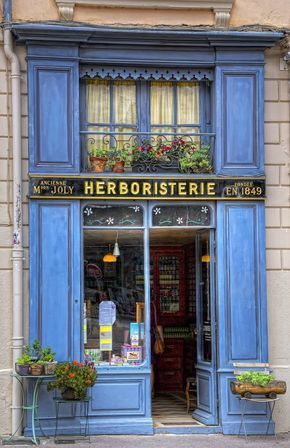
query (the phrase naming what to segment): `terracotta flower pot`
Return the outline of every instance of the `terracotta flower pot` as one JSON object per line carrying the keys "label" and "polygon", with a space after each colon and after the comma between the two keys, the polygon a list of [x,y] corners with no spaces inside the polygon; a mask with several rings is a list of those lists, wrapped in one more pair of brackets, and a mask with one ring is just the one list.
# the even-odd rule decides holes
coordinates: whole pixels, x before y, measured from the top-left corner
{"label": "terracotta flower pot", "polygon": [[115,163],[112,169],[113,172],[118,173],[122,173],[124,172],[124,168],[125,162],[123,161],[115,161]]}
{"label": "terracotta flower pot", "polygon": [[43,374],[43,365],[41,364],[32,364],[31,367],[31,375],[38,376]]}
{"label": "terracotta flower pot", "polygon": [[251,383],[246,383],[235,381],[231,381],[230,385],[232,393],[247,397],[251,397],[253,395],[263,395],[275,398],[274,397],[278,394],[285,394],[286,390],[286,381],[270,381],[267,385],[263,386],[258,385],[254,385]]}
{"label": "terracotta flower pot", "polygon": [[103,172],[105,168],[107,160],[105,157],[98,157],[90,156],[90,158],[91,170],[95,172]]}

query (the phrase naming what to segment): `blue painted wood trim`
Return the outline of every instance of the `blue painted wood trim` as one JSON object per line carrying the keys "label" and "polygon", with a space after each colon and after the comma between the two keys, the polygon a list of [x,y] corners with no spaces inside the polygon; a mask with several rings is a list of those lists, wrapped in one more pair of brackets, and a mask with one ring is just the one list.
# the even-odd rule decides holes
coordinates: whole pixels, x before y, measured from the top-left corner
{"label": "blue painted wood trim", "polygon": [[250,175],[255,176],[264,174],[264,132],[263,128],[264,112],[264,90],[263,86],[264,82],[263,77],[264,73],[262,67],[227,65],[226,67],[222,66],[217,66],[216,70],[215,91],[216,98],[215,107],[216,131],[216,148],[215,166],[217,174],[226,175]]}
{"label": "blue painted wood trim", "polygon": [[[240,411],[237,407],[237,400],[230,390],[229,382],[233,377],[233,362],[253,363],[268,362],[267,306],[266,297],[265,242],[265,227],[264,204],[252,202],[242,203],[234,202],[217,203],[217,310],[219,339],[218,337],[219,393],[221,420],[222,426],[233,433],[240,419]],[[251,422],[258,421],[262,424],[257,426],[261,431],[265,429],[265,423],[268,415],[264,412],[256,411],[249,417]]]}
{"label": "blue painted wood trim", "polygon": [[86,25],[81,24],[77,27],[61,23],[15,23],[12,29],[19,43],[28,41],[37,43],[51,41],[68,42],[70,43],[75,42],[82,43],[83,47],[86,43],[94,44],[99,43],[107,45],[112,42],[137,43],[141,45],[148,43],[148,38],[150,38],[150,46],[165,42],[166,44],[177,45],[183,44],[188,47],[201,46],[217,46],[221,47],[226,46],[234,47],[239,46],[263,47],[265,48],[271,46],[278,40],[283,38],[283,32],[273,32],[265,31],[257,32],[249,31],[247,32],[243,31],[201,30],[197,27],[188,29],[160,28],[146,28],[130,27],[124,28],[108,26]]}
{"label": "blue painted wood trim", "polygon": [[39,339],[43,345],[50,345],[57,354],[57,359],[61,361],[79,359],[81,351],[80,342],[80,209],[78,201],[67,202],[43,201],[30,201],[30,208],[30,340]]}
{"label": "blue painted wood trim", "polygon": [[73,61],[40,61],[29,60],[28,65],[29,93],[28,91],[29,125],[29,170],[33,173],[80,173],[79,118],[79,86],[78,63]]}

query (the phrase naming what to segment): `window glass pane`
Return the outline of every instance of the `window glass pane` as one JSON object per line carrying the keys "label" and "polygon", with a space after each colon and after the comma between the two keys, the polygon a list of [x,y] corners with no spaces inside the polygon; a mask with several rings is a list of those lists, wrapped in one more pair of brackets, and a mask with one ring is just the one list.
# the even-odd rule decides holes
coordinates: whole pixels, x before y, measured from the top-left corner
{"label": "window glass pane", "polygon": [[[160,82],[150,82],[150,113],[151,127],[155,125],[160,125],[164,124],[169,125],[174,124],[174,105],[173,86],[173,82],[167,82],[164,81]],[[158,132],[168,132],[168,126],[163,128],[159,128]]]}
{"label": "window glass pane", "polygon": [[83,216],[84,226],[106,226],[110,227],[114,226],[121,227],[139,227],[143,226],[143,209],[140,205],[128,206],[99,206],[89,205],[84,208],[83,212]]}
{"label": "window glass pane", "polygon": [[103,80],[88,80],[87,83],[86,95],[87,111],[87,121],[91,123],[110,123],[110,88],[109,81]]}
{"label": "window glass pane", "polygon": [[178,82],[177,85],[177,124],[181,125],[184,124],[199,124],[199,83],[195,82]]}
{"label": "window glass pane", "polygon": [[[117,238],[116,231],[108,230],[84,230],[84,283],[85,287],[84,302],[84,331],[85,355],[93,360],[97,365],[128,366],[140,365],[144,361],[145,355],[144,267],[143,230],[119,230]],[[109,246],[116,241],[116,236],[118,242],[120,254],[113,262],[104,261],[104,257],[110,251]]]}
{"label": "window glass pane", "polygon": [[115,81],[113,85],[114,105],[114,122],[118,124],[136,124],[136,83],[133,81]]}
{"label": "window glass pane", "polygon": [[211,210],[209,206],[203,205],[182,206],[182,205],[172,206],[174,205],[162,206],[157,205],[152,210],[152,226],[182,226],[194,227],[197,226],[206,226],[211,224]]}

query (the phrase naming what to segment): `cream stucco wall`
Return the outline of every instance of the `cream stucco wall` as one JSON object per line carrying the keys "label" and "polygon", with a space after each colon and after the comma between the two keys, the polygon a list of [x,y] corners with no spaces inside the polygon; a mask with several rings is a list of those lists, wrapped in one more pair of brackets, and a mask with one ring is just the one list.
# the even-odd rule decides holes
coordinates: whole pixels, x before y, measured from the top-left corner
{"label": "cream stucco wall", "polygon": [[[290,385],[290,353],[289,349],[290,333],[290,228],[290,91],[289,71],[280,69],[280,49],[277,47],[266,52],[265,78],[265,157],[267,190],[266,211],[266,232],[267,266],[268,321],[269,333],[269,356],[271,365],[277,378],[286,380]],[[289,431],[290,400],[288,395],[280,398],[277,404],[275,418],[277,426],[277,431]]]}
{"label": "cream stucco wall", "polygon": [[[213,13],[209,11],[187,10],[180,11],[176,10],[133,9],[115,8],[113,14],[111,8],[100,8],[82,7],[76,6],[75,10],[74,19],[76,21],[98,24],[115,24],[122,25],[126,24],[145,25],[212,25],[214,21]],[[255,25],[255,24],[290,28],[290,21],[289,8],[284,0],[235,0],[233,5],[230,23],[232,27],[247,25]],[[20,21],[26,20],[35,21],[58,20],[58,11],[54,0],[13,0],[13,20]]]}
{"label": "cream stucco wall", "polygon": [[[10,68],[3,51],[3,36],[1,31],[0,36],[0,354],[0,435],[7,434],[11,431],[11,380],[9,375],[12,367],[11,341],[12,335],[12,266],[11,259],[12,229],[12,184],[11,180],[12,166],[11,107],[11,97]],[[22,116],[23,176],[25,180],[23,184],[23,212],[25,257],[24,270],[24,289],[25,293],[24,302],[25,336],[27,342],[28,322],[28,229],[27,186],[27,160],[28,156],[27,147],[28,136],[27,115],[27,92],[25,47],[16,49],[21,62],[22,80],[21,84],[22,96]]]}

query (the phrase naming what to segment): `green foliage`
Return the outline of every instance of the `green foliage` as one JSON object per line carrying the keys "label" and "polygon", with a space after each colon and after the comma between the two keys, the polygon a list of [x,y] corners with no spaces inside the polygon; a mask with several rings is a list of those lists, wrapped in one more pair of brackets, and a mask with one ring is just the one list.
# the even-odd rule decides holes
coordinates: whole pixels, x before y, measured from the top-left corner
{"label": "green foliage", "polygon": [[32,363],[31,356],[30,354],[24,352],[22,356],[23,357],[18,358],[16,362],[16,363],[20,365],[24,365],[31,364]]}
{"label": "green foliage", "polygon": [[37,359],[39,359],[41,356],[42,351],[42,347],[40,343],[37,339],[35,339],[30,350],[31,350],[33,356]]}
{"label": "green foliage", "polygon": [[96,381],[97,375],[96,371],[93,366],[88,365],[81,363],[77,361],[71,362],[65,362],[57,365],[55,373],[56,377],[56,380],[49,382],[47,386],[48,390],[59,389],[63,391],[67,388],[71,388],[74,390],[76,399],[81,399],[85,397],[86,393],[86,389],[93,386]]}
{"label": "green foliage", "polygon": [[115,161],[121,161],[125,163],[125,165],[130,165],[132,162],[132,149],[133,148],[124,146],[122,149],[111,149],[109,152],[109,157],[112,165],[113,165]]}
{"label": "green foliage", "polygon": [[187,173],[212,173],[212,167],[210,159],[210,150],[209,146],[205,145],[206,146],[191,145],[181,152],[181,156],[179,159],[180,171]]}
{"label": "green foliage", "polygon": [[108,156],[108,151],[106,149],[102,148],[91,148],[89,151],[89,155],[93,157],[102,158],[107,158]]}
{"label": "green foliage", "polygon": [[238,381],[244,383],[250,383],[253,385],[265,386],[270,382],[274,380],[274,376],[273,375],[258,371],[247,371],[240,375],[236,376],[237,380]]}
{"label": "green foliage", "polygon": [[20,364],[26,364],[37,363],[42,364],[45,362],[50,362],[54,361],[55,354],[49,346],[42,348],[41,344],[40,343],[36,338],[31,345],[28,345],[24,346],[23,352],[23,356],[17,359],[17,363]]}
{"label": "green foliage", "polygon": [[51,347],[47,346],[48,347],[43,348],[41,354],[40,361],[45,362],[53,362],[55,358],[55,352],[52,352],[52,351]]}

